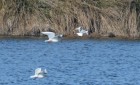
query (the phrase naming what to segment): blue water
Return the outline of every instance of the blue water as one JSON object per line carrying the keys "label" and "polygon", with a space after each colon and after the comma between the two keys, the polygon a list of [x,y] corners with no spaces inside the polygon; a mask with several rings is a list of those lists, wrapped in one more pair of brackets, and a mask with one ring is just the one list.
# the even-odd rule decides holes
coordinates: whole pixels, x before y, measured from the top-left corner
{"label": "blue water", "polygon": [[[140,85],[140,41],[138,40],[130,40],[108,39],[88,39],[84,40],[80,39],[70,39],[72,40],[66,39],[57,43],[48,43],[44,42],[45,38],[1,38],[0,41],[0,85]],[[48,72],[47,77],[40,79],[30,79],[30,75],[34,75],[34,70],[39,67],[40,67],[44,69],[46,68]]]}

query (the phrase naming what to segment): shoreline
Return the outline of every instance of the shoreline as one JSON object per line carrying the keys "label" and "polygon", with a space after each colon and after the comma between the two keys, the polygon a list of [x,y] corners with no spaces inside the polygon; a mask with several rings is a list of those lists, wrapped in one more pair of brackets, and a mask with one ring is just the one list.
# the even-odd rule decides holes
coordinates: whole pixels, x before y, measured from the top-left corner
{"label": "shoreline", "polygon": [[[140,40],[140,38],[134,38],[130,37],[118,36],[113,37],[103,36],[91,36],[93,35],[86,36],[82,36],[82,37],[74,35],[75,36],[70,36],[72,35],[68,36],[70,35],[64,35],[63,39],[80,39],[84,40],[89,39],[113,39],[126,40]],[[43,38],[41,39],[46,38],[48,37],[44,35],[38,35],[32,36],[34,35],[28,36],[30,35],[26,36],[14,35],[0,35],[0,39],[5,38],[18,38],[16,39],[21,38]]]}

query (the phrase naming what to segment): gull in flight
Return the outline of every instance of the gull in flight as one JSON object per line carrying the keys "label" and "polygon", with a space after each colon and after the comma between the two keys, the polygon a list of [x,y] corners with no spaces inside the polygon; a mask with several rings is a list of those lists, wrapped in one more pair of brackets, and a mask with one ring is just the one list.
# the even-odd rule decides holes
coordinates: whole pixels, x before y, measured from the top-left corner
{"label": "gull in flight", "polygon": [[79,27],[74,30],[78,30],[77,36],[78,35],[79,36],[83,36],[83,34],[87,34],[88,36],[88,31],[84,30],[80,27]]}
{"label": "gull in flight", "polygon": [[42,78],[46,76],[47,72],[46,68],[44,71],[40,68],[36,68],[38,69],[35,69],[35,75],[29,77],[32,78]]}
{"label": "gull in flight", "polygon": [[61,39],[63,35],[55,35],[55,33],[53,32],[41,32],[42,34],[47,35],[49,39],[44,41],[47,42],[58,42],[60,39],[60,37]]}

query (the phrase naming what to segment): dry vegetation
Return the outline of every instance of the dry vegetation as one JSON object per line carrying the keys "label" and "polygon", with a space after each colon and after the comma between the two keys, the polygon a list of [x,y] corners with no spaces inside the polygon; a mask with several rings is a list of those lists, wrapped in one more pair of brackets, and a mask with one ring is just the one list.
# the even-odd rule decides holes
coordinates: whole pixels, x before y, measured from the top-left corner
{"label": "dry vegetation", "polygon": [[69,36],[73,35],[75,27],[82,26],[90,32],[90,36],[117,36],[126,37],[139,38],[140,36],[140,0],[134,0],[136,1],[130,0],[0,0],[0,34],[3,35],[40,35],[41,30],[42,31],[54,31],[58,33],[62,33],[68,36]]}

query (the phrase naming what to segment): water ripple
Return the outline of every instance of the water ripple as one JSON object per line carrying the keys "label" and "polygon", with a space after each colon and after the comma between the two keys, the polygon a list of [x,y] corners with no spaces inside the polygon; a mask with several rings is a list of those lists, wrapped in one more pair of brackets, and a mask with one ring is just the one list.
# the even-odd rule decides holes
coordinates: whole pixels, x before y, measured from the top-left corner
{"label": "water ripple", "polygon": [[[138,39],[137,41],[113,40],[94,40],[96,39],[90,40],[63,40],[62,42],[56,43],[45,43],[44,40],[40,39],[34,39],[30,38],[18,39],[14,38],[10,39],[6,39],[1,39],[0,44],[1,49],[0,52],[0,76],[0,85],[139,85],[140,83],[140,55],[139,51],[140,49],[140,45]],[[48,70],[48,74],[46,78],[40,79],[30,79],[29,77],[34,74],[34,69],[38,67],[45,68]]]}

